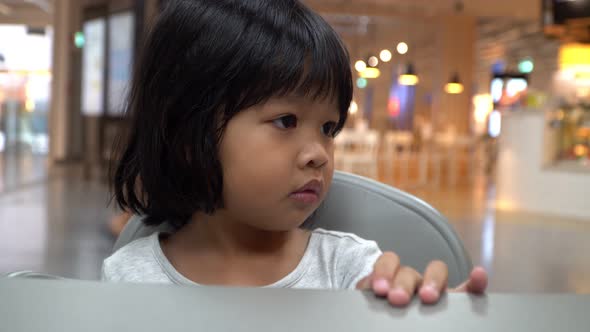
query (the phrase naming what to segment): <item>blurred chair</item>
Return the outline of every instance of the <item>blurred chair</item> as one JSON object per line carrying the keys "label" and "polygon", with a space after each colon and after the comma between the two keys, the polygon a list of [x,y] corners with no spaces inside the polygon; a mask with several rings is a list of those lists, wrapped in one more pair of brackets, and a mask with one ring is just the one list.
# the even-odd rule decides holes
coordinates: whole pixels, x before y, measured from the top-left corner
{"label": "blurred chair", "polygon": [[385,175],[388,180],[394,181],[395,168],[399,165],[401,177],[400,183],[408,182],[409,178],[409,166],[412,154],[413,138],[413,133],[408,131],[387,131],[384,136],[382,159],[385,169]]}
{"label": "blurred chair", "polygon": [[379,137],[379,133],[374,130],[361,131],[357,130],[344,129],[335,139],[335,163],[336,169],[366,176],[377,179],[378,175]]}
{"label": "blurred chair", "polygon": [[[451,156],[453,145],[455,144],[456,136],[453,131],[446,131],[448,132],[436,133],[433,136],[433,143],[429,154],[429,158],[433,167],[434,173],[432,182],[436,185],[440,185],[441,183],[443,169],[446,165],[449,170],[451,167],[449,163]],[[446,174],[453,173],[450,172]]]}
{"label": "blurred chair", "polygon": [[452,185],[456,185],[458,181],[458,177],[460,173],[460,165],[466,165],[467,171],[467,178],[469,182],[473,181],[475,175],[476,153],[477,143],[475,137],[465,135],[463,136],[458,136],[455,140],[453,146],[451,147],[449,159],[449,183]]}
{"label": "blurred chair", "polygon": [[475,151],[476,147],[476,141],[474,137],[465,135],[463,136],[458,136],[453,133],[439,133],[434,136],[434,147],[430,154],[432,160],[434,171],[434,177],[433,182],[437,184],[441,184],[442,170],[446,166],[447,183],[452,186],[457,185],[460,171],[460,165],[465,164],[467,168],[468,180],[472,181],[474,177],[475,161],[476,156]]}
{"label": "blurred chair", "polygon": [[334,159],[335,169],[344,169],[343,156],[350,150],[351,150],[354,144],[354,139],[352,131],[350,129],[344,128],[335,138]]}
{"label": "blurred chair", "polygon": [[428,178],[429,164],[432,159],[430,155],[433,151],[433,130],[432,123],[424,120],[421,120],[417,125],[418,141],[416,145],[417,149],[418,178],[418,185],[426,185],[428,182]]}
{"label": "blurred chair", "polygon": [[[472,268],[472,263],[459,238],[449,223],[440,213],[418,198],[373,180],[344,172],[335,172],[331,189],[326,199],[311,218],[303,225],[309,228],[319,228],[354,233],[364,238],[376,241],[383,251],[393,251],[399,255],[402,263],[421,271],[433,260],[443,260],[449,267],[449,286],[454,287],[467,279]],[[139,216],[134,216],[126,226],[114,246],[115,251],[136,239],[147,236],[156,231],[171,232],[172,226],[165,224],[155,227],[144,226]]]}

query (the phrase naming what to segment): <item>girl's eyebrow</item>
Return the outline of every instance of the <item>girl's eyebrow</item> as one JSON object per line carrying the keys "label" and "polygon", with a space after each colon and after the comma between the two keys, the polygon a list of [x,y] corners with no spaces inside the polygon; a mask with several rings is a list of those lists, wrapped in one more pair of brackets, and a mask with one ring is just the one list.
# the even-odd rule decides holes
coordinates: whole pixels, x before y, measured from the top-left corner
{"label": "girl's eyebrow", "polygon": [[[261,108],[263,113],[278,113],[282,112],[287,111],[295,113],[306,113],[311,112],[313,108],[306,103],[302,103],[302,100],[304,97],[293,95],[287,95],[270,101],[270,104],[266,104],[265,107]],[[336,115],[339,119],[341,115],[338,107],[328,107],[326,103],[324,108],[323,106],[321,110],[327,109],[331,110],[328,112],[324,112],[329,116]]]}

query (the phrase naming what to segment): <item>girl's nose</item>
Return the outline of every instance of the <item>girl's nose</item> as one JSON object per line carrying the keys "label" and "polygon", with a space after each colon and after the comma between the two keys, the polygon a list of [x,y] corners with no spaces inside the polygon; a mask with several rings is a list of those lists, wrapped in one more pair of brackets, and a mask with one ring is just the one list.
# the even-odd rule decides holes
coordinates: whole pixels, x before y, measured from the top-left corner
{"label": "girl's nose", "polygon": [[307,144],[303,151],[299,154],[298,166],[301,168],[309,167],[314,168],[321,168],[329,161],[329,157],[328,152],[325,146],[318,142]]}

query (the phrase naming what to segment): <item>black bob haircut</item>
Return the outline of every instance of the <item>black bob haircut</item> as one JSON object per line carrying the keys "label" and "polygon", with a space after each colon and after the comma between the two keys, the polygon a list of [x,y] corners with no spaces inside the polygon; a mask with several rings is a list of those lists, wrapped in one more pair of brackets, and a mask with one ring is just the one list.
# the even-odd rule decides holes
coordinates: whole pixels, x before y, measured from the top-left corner
{"label": "black bob haircut", "polygon": [[325,20],[297,0],[169,0],[149,33],[135,68],[126,112],[130,119],[128,135],[122,145],[111,168],[113,198],[121,209],[145,216],[144,223],[148,225],[158,225],[166,221],[179,228],[188,222],[192,214],[199,211],[211,214],[217,209],[223,207],[222,194],[223,173],[218,156],[218,145],[228,121],[240,111],[266,101],[270,98],[290,94],[316,99],[333,100],[338,105],[340,117],[336,130],[340,130],[344,125],[352,97],[352,77],[348,52],[337,34]]}

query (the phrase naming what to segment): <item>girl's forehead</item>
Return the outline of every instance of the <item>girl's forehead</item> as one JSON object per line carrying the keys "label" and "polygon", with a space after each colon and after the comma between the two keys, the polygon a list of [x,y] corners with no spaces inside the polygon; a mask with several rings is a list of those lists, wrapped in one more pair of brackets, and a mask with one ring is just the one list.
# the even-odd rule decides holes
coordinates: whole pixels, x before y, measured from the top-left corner
{"label": "girl's forehead", "polygon": [[270,98],[264,105],[264,108],[285,107],[293,108],[302,111],[309,111],[313,110],[316,111],[323,110],[338,113],[339,110],[337,101],[329,98],[313,98],[304,96],[292,95],[287,95],[285,96],[279,96]]}

